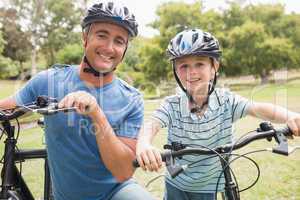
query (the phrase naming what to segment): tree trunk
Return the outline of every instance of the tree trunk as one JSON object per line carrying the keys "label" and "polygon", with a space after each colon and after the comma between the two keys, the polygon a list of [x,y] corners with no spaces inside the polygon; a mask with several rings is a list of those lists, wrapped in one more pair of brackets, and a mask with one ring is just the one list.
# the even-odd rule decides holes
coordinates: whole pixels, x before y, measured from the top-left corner
{"label": "tree trunk", "polygon": [[20,72],[19,77],[20,80],[24,80],[25,76],[23,66],[23,62],[20,61],[19,63],[20,65],[20,71],[19,74]]}
{"label": "tree trunk", "polygon": [[36,47],[33,47],[31,57],[32,66],[31,67],[31,77],[32,77],[37,73],[36,58],[37,51]]}
{"label": "tree trunk", "polygon": [[261,85],[263,85],[269,83],[269,78],[270,72],[264,69],[260,75],[261,81]]}

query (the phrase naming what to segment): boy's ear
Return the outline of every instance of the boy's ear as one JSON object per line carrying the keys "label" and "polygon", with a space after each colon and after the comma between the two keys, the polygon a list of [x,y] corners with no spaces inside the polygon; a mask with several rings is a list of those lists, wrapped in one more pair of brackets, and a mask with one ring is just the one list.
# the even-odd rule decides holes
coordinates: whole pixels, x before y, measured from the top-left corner
{"label": "boy's ear", "polygon": [[214,76],[214,74],[218,72],[220,64],[217,60],[214,59],[212,63],[213,66],[212,66],[214,70],[212,70],[212,76]]}

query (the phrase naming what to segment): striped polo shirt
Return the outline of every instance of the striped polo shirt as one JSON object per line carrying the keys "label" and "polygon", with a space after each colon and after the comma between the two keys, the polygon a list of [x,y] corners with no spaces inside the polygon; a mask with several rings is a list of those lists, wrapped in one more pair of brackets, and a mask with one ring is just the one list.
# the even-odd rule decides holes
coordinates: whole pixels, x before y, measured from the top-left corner
{"label": "striped polo shirt", "polygon": [[[182,92],[176,95],[167,97],[160,106],[154,113],[152,117],[160,122],[163,128],[168,127],[168,135],[167,140],[169,145],[172,142],[178,142],[194,148],[205,146],[205,147],[214,148],[225,144],[232,143],[233,139],[233,124],[236,120],[241,118],[246,115],[250,102],[246,99],[229,91],[229,90],[223,88],[221,89],[217,89],[210,95],[207,109],[202,116],[198,116],[190,112],[188,102],[187,96]],[[221,165],[218,157],[198,156],[188,155],[190,156],[185,156],[181,159],[176,159],[176,162],[182,165],[188,164],[192,162],[198,161],[183,172],[173,179],[167,174],[166,179],[168,183],[181,190],[191,192],[211,193],[216,191],[216,186],[220,175],[218,191],[224,191],[224,179],[221,173],[222,171]]]}

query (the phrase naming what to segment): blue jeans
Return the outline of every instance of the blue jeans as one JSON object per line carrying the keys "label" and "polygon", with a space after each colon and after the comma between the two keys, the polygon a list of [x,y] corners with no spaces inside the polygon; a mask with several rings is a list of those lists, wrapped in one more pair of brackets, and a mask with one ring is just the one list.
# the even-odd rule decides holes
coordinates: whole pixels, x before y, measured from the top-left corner
{"label": "blue jeans", "polygon": [[124,182],[120,184],[114,189],[110,195],[106,200],[155,200],[155,198],[151,196],[151,194],[147,191],[140,185],[135,181],[133,179],[129,179],[129,180]]}
{"label": "blue jeans", "polygon": [[216,193],[200,193],[188,192],[180,190],[170,184],[166,182],[166,186],[164,200],[214,200],[216,199],[215,194]]}

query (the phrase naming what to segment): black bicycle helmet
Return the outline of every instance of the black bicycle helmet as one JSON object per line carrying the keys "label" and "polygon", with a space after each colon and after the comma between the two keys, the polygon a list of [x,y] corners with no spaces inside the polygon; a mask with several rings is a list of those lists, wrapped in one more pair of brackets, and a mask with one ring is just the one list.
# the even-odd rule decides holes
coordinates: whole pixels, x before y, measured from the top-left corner
{"label": "black bicycle helmet", "polygon": [[127,7],[115,2],[111,1],[106,1],[108,2],[103,2],[97,3],[90,7],[87,11],[86,15],[82,21],[81,25],[83,29],[89,25],[95,22],[111,22],[119,25],[124,28],[128,31],[130,36],[133,37],[137,36],[138,32],[138,25],[136,21],[135,16],[131,13]]}

